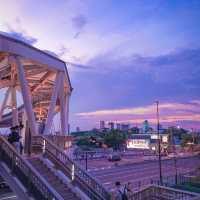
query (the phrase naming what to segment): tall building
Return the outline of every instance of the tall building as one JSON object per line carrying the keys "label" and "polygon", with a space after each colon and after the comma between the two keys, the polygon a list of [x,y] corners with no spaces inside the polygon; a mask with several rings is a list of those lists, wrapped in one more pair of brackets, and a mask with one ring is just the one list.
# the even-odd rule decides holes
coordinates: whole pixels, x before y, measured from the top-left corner
{"label": "tall building", "polygon": [[148,120],[145,120],[143,123],[143,126],[142,130],[143,128],[143,133],[147,133],[149,129],[149,124]]}
{"label": "tall building", "polygon": [[80,127],[76,127],[76,132],[80,132]]}
{"label": "tall building", "polygon": [[116,127],[118,130],[121,130],[121,125],[122,124],[118,123],[117,122]]}
{"label": "tall building", "polygon": [[105,121],[100,121],[100,128],[101,130],[105,129]]}
{"label": "tall building", "polygon": [[114,129],[114,122],[109,122],[108,125],[110,130]]}
{"label": "tall building", "polygon": [[121,124],[121,130],[123,131],[127,131],[129,128],[129,124]]}

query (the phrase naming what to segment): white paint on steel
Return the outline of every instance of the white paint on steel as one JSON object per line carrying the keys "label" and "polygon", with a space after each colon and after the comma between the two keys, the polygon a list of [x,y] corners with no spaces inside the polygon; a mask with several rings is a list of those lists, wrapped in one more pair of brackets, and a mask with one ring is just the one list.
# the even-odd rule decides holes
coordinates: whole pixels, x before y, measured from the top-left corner
{"label": "white paint on steel", "polygon": [[30,92],[27,80],[26,79],[24,70],[19,57],[16,57],[17,70],[20,84],[21,86],[23,100],[29,123],[29,124],[31,131],[32,134],[36,134],[36,124],[35,117],[33,111],[31,99]]}
{"label": "white paint on steel", "polygon": [[44,133],[45,135],[48,134],[51,128],[54,115],[55,111],[55,107],[58,95],[58,92],[59,90],[62,77],[62,72],[57,72],[56,77],[55,83],[51,97],[51,100],[48,112],[48,114],[45,127]]}

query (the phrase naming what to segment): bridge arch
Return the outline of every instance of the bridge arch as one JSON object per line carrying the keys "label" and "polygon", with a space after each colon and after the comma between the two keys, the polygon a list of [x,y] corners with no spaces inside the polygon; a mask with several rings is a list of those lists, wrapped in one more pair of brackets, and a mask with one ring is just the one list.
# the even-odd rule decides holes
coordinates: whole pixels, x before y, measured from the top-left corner
{"label": "bridge arch", "polygon": [[[27,120],[31,133],[35,135],[39,133],[38,124],[42,123],[44,126],[42,133],[48,135],[50,131],[53,119],[56,113],[60,112],[61,131],[60,135],[68,135],[69,131],[68,123],[69,113],[69,99],[72,91],[72,87],[70,81],[67,69],[65,62],[49,54],[23,42],[7,36],[0,34],[0,89],[6,90],[0,109],[0,127],[7,127],[19,125],[23,120]],[[17,92],[21,93],[23,101],[22,105],[18,107],[17,100]],[[5,109],[10,109],[10,112],[5,114]]]}

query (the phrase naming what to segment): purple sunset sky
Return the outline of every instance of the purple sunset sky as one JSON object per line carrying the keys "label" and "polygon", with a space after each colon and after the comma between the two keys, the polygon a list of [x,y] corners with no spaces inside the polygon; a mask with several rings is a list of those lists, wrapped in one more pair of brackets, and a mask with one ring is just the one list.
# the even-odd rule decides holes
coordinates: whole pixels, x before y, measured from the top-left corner
{"label": "purple sunset sky", "polygon": [[144,119],[148,119],[153,126],[155,122],[155,100],[160,100],[160,115],[162,124],[166,126],[171,125],[180,125],[186,128],[195,128],[200,129],[200,11],[200,0],[194,0],[127,0],[123,1],[111,0],[62,0],[58,1],[20,0],[0,0],[0,30],[12,36],[56,55],[68,63],[68,68],[74,90],[71,97],[70,108],[70,122],[72,130],[78,125],[82,130],[98,127],[100,120],[128,123],[139,126]]}

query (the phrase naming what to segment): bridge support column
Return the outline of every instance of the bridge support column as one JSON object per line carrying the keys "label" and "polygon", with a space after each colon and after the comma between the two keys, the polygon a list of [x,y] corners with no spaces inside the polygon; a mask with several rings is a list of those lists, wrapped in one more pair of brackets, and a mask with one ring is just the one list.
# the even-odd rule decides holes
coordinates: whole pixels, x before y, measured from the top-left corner
{"label": "bridge support column", "polygon": [[18,119],[18,114],[17,105],[16,94],[16,90],[14,86],[12,87],[11,88],[11,97],[12,111],[12,126],[17,126],[19,124]]}
{"label": "bridge support column", "polygon": [[51,100],[48,112],[46,123],[45,127],[44,134],[48,134],[51,128],[53,119],[55,112],[55,108],[58,95],[59,89],[60,91],[60,86],[62,78],[62,72],[57,72],[54,86],[51,98]]}
{"label": "bridge support column", "polygon": [[20,85],[21,87],[23,100],[27,116],[29,124],[30,129],[32,134],[36,134],[36,123],[34,114],[32,106],[31,98],[31,94],[29,88],[28,83],[26,79],[24,69],[21,63],[20,58],[18,55],[15,60],[17,65],[17,69]]}
{"label": "bridge support column", "polygon": [[16,70],[17,66],[16,65],[15,58],[13,56],[9,56],[8,61],[9,65],[10,63],[11,69],[11,88],[10,86],[11,90],[11,100],[10,98],[11,102],[12,116],[12,126],[17,126],[19,124],[18,119],[17,101],[16,92],[16,87],[15,89],[16,83]]}
{"label": "bridge support column", "polygon": [[7,104],[8,99],[10,92],[10,88],[8,88],[5,94],[5,96],[3,102],[1,106],[0,113],[0,122],[2,120],[2,116],[5,108]]}
{"label": "bridge support column", "polygon": [[69,132],[69,107],[70,93],[67,93],[66,98],[65,108],[66,118],[67,134],[69,134],[70,130]]}
{"label": "bridge support column", "polygon": [[65,103],[64,87],[64,73],[62,73],[62,77],[60,90],[59,94],[60,104],[60,115],[61,129],[61,133],[62,135],[66,135],[68,133],[67,129],[66,118],[65,105],[66,101]]}

